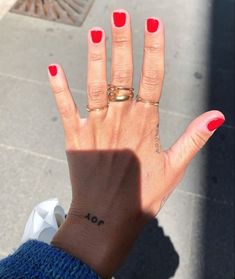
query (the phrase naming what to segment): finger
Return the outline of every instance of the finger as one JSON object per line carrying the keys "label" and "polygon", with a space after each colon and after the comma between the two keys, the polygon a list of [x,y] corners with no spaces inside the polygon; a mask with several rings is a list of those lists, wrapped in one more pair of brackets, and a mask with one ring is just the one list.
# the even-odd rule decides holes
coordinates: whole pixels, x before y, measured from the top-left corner
{"label": "finger", "polygon": [[167,156],[171,169],[170,171],[175,170],[177,173],[185,169],[192,159],[198,152],[206,143],[216,130],[218,128],[224,123],[225,119],[224,115],[220,112],[215,110],[213,111],[209,111],[201,115],[191,122],[185,131],[177,141],[172,145],[170,149],[166,151]]}
{"label": "finger", "polygon": [[[164,34],[163,25],[159,19],[155,18],[148,18],[145,24],[145,33],[144,52],[144,56],[140,83],[139,96],[145,100],[154,102],[159,101],[161,93],[163,81],[164,73]],[[149,107],[155,107],[150,105],[149,105]]]}
{"label": "finger", "polygon": [[61,66],[57,64],[53,64],[48,66],[48,72],[49,80],[56,102],[57,106],[63,125],[65,133],[67,140],[70,140],[77,132],[79,128],[80,118],[76,105],[71,94],[65,74]]}
{"label": "finger", "polygon": [[[111,83],[116,86],[132,87],[133,77],[133,68],[132,45],[132,41],[131,28],[130,17],[128,13],[124,10],[115,10],[112,15],[112,20],[111,18],[112,26],[112,55],[111,78]],[[128,102],[120,102],[123,104]]]}
{"label": "finger", "polygon": [[88,33],[88,75],[87,82],[88,102],[88,106],[91,110],[94,109],[99,109],[101,110],[96,110],[89,112],[89,117],[102,117],[106,115],[107,109],[107,102],[108,102],[106,93],[107,89],[106,68],[106,54],[105,37],[105,33],[103,29],[97,27],[91,29]]}

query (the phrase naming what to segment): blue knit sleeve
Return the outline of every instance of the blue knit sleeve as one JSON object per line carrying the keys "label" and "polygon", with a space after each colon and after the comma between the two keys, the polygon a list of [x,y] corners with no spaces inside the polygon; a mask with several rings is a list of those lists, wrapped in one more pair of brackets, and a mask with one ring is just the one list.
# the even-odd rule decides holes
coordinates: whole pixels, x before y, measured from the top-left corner
{"label": "blue knit sleeve", "polygon": [[28,279],[97,279],[102,279],[85,264],[61,250],[55,247],[39,241],[35,240],[30,240],[25,243],[18,248],[15,253],[0,261],[0,279],[17,279],[21,278]]}

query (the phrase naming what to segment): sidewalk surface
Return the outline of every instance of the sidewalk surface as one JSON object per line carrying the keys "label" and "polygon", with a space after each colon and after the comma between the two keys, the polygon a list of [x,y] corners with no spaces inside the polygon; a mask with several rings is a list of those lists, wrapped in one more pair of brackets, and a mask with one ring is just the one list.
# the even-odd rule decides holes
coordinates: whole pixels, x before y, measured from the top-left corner
{"label": "sidewalk surface", "polygon": [[5,256],[19,243],[25,223],[33,207],[39,202],[56,196],[67,210],[70,198],[70,185],[64,149],[63,132],[53,97],[47,79],[47,65],[54,62],[62,64],[67,74],[74,97],[82,114],[86,116],[86,64],[87,50],[86,41],[87,31],[94,26],[102,26],[107,33],[108,56],[110,64],[110,48],[111,36],[109,19],[112,11],[120,7],[128,10],[132,17],[135,67],[134,87],[138,88],[138,82],[142,61],[144,20],[150,16],[158,16],[164,21],[166,33],[166,74],[160,109],[161,121],[160,135],[165,148],[177,138],[192,119],[206,110],[219,109],[223,111],[226,117],[226,124],[218,130],[208,144],[193,161],[188,169],[183,181],[170,198],[156,220],[147,225],[136,244],[128,260],[114,277],[118,279],[169,279],[234,279],[234,214],[233,190],[234,184],[234,75],[234,0],[169,0],[123,1],[95,0],[93,5],[83,25],[79,27],[60,24],[10,13],[2,14],[0,20],[0,175],[0,218],[1,222],[0,237],[0,256]]}

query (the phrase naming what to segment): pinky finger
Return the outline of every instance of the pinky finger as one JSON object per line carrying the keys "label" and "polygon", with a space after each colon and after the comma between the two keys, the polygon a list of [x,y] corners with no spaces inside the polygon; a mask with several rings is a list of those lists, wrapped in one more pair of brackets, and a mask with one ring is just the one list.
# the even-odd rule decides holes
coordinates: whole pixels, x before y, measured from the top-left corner
{"label": "pinky finger", "polygon": [[57,64],[53,64],[48,66],[48,70],[49,80],[55,99],[57,106],[63,125],[67,142],[71,142],[77,134],[79,128],[80,118],[79,113],[76,106],[69,88],[67,80],[64,72],[61,66]]}

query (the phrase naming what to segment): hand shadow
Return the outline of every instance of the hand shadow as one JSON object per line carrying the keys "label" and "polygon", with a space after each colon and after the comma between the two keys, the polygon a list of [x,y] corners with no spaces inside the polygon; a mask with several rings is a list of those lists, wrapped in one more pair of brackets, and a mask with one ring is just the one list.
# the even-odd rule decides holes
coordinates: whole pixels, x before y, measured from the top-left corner
{"label": "hand shadow", "polygon": [[[134,152],[128,149],[121,150],[89,150],[85,151],[71,150],[66,152],[68,162],[73,194],[73,201],[70,210],[71,215],[85,216],[88,212],[93,215],[99,216],[104,221],[102,226],[96,232],[100,239],[104,238],[111,233],[115,244],[113,250],[113,257],[118,259],[118,252],[121,246],[122,255],[127,255],[131,247],[133,247],[128,255],[127,260],[124,264],[114,276],[117,279],[129,279],[134,278],[149,279],[153,278],[162,279],[168,279],[173,276],[179,264],[179,257],[172,244],[169,237],[165,236],[162,228],[160,228],[156,219],[143,212],[141,205],[141,201],[142,189],[140,184],[141,178],[141,165]],[[119,266],[122,257],[113,264],[112,268],[115,271],[115,266]],[[112,265],[111,260],[107,265]],[[143,232],[138,236],[139,231]]]}
{"label": "hand shadow", "polygon": [[126,261],[114,276],[115,279],[168,279],[173,277],[179,265],[179,256],[174,247],[169,237],[165,236],[162,228],[158,224],[158,220],[154,218],[149,221],[149,222],[144,228],[141,234],[137,240],[135,244]]}

